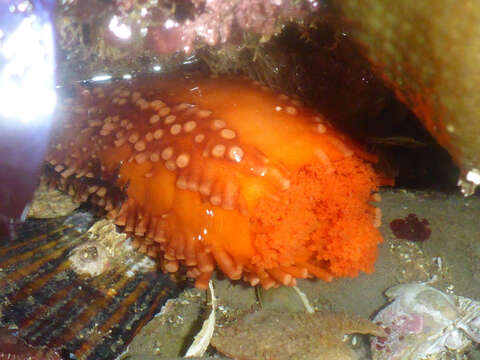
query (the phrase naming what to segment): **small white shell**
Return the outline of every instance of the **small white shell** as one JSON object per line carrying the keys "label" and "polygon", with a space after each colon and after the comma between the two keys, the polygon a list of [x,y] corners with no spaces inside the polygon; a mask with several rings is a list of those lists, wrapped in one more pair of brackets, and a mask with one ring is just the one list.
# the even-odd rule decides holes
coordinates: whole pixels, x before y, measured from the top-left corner
{"label": "small white shell", "polygon": [[100,243],[93,241],[89,241],[74,248],[71,253],[68,259],[71,261],[73,270],[80,275],[85,275],[95,277],[103,273],[109,266],[110,258],[108,250]]}

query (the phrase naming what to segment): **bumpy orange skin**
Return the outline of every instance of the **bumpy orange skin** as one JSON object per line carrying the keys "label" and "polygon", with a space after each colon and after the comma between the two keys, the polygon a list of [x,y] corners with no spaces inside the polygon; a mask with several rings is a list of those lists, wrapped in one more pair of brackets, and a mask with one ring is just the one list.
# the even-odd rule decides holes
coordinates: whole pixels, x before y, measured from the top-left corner
{"label": "bumpy orange skin", "polygon": [[[75,97],[62,103],[58,124],[47,159],[57,172],[57,183],[84,200],[89,199],[106,208],[118,224],[135,237],[134,244],[150,256],[159,258],[165,271],[177,271],[181,264],[186,265],[188,275],[195,278],[197,287],[205,288],[216,265],[231,279],[243,279],[253,285],[260,284],[267,288],[278,284],[295,285],[295,279],[314,276],[329,280],[336,276],[356,276],[359,271],[371,272],[377,255],[377,244],[383,240],[377,229],[379,216],[369,201],[382,180],[368,164],[376,158],[364,152],[337,131],[320,115],[293,99],[246,79],[232,78],[213,79],[186,76],[179,78],[147,78],[130,82],[79,88]],[[116,202],[118,192],[124,195],[123,202]]]}

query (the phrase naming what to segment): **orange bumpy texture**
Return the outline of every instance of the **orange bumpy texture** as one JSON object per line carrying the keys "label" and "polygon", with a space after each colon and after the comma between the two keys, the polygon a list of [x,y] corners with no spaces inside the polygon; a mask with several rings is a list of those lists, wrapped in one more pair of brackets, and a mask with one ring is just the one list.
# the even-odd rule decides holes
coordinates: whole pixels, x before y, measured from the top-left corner
{"label": "orange bumpy texture", "polygon": [[293,285],[296,279],[313,276],[328,280],[336,276],[356,276],[359,271],[372,272],[377,253],[377,244],[383,241],[378,230],[378,211],[368,203],[383,178],[374,172],[370,164],[376,158],[361,150],[334,128],[319,114],[286,95],[280,94],[247,79],[231,78],[217,79],[184,76],[175,78],[144,78],[132,82],[80,87],[73,98],[64,100],[60,107],[57,127],[47,159],[52,166],[56,184],[83,200],[89,199],[104,207],[120,226],[134,237],[134,245],[150,256],[159,258],[164,270],[174,272],[183,264],[187,267],[187,274],[195,279],[198,287],[205,288],[216,265],[231,279],[243,279],[253,285],[260,284],[267,288],[278,284]]}

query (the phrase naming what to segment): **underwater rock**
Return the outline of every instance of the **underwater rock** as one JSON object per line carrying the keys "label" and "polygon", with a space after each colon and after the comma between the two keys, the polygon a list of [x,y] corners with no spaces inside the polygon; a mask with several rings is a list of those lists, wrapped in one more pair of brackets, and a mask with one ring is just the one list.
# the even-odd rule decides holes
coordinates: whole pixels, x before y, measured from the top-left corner
{"label": "underwater rock", "polygon": [[34,194],[34,197],[30,206],[28,214],[28,218],[36,218],[41,219],[54,218],[68,215],[78,208],[81,204],[81,202],[77,201],[71,196],[60,191],[54,188],[49,187],[45,181],[41,181]]}
{"label": "underwater rock", "polygon": [[379,0],[343,0],[334,2],[342,9],[342,15],[351,28],[353,37],[363,46],[367,55],[385,80],[395,91],[396,95],[412,109],[422,122],[424,126],[451,155],[462,170],[462,177],[459,182],[465,195],[471,194],[480,181],[480,115],[480,94],[479,90],[480,76],[480,68],[478,62],[480,11],[480,3],[475,1],[435,0],[406,0],[391,2]]}
{"label": "underwater rock", "polygon": [[176,298],[168,300],[162,308],[151,321],[147,323],[135,337],[129,345],[126,351],[120,359],[147,359],[150,357],[157,359],[170,359],[179,358],[185,354],[186,349],[191,342],[193,334],[201,325],[202,316],[205,300],[205,292],[194,288],[189,288],[184,291]]}
{"label": "underwater rock", "polygon": [[356,333],[382,336],[386,335],[382,328],[363,318],[342,313],[324,312],[318,312],[313,314],[301,313],[288,313],[265,310],[249,313],[239,320],[227,326],[217,328],[211,343],[219,352],[232,358],[249,360],[264,359],[286,360],[294,358],[332,360],[352,360],[357,359],[356,354],[342,341],[343,335]]}
{"label": "underwater rock", "polygon": [[387,337],[377,337],[372,340],[371,346],[374,360],[406,360],[443,359],[445,355],[459,356],[469,349],[473,341],[480,342],[480,303],[464,297],[446,294],[430,286],[420,283],[398,285],[386,290],[386,295],[392,302],[377,314],[374,319],[375,324],[383,327],[388,335]]}
{"label": "underwater rock", "polygon": [[[286,24],[294,22],[305,23],[311,12],[317,8],[317,4],[307,0],[293,1],[263,0],[213,0],[173,1],[169,0],[145,1],[122,0],[118,1],[86,0],[72,0],[57,3],[56,25],[60,70],[59,77],[75,77],[81,74],[90,77],[100,70],[116,73],[120,76],[126,72],[143,72],[147,68],[161,63],[162,71],[179,63],[191,64],[199,61],[195,56],[187,57],[182,53],[191,53],[207,45],[219,47],[230,41],[237,44],[243,36],[258,37],[258,41],[265,41],[283,30]],[[164,55],[176,53],[169,58]]]}

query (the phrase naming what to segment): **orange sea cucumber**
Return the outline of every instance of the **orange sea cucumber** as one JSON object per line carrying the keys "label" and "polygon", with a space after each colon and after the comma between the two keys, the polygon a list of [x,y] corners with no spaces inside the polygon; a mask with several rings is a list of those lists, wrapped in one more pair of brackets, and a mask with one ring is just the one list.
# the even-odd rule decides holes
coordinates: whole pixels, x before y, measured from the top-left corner
{"label": "orange sea cucumber", "polygon": [[377,160],[335,129],[319,114],[286,95],[276,93],[258,83],[238,78],[206,78],[186,75],[181,77],[144,78],[126,82],[80,87],[73,98],[67,99],[60,105],[57,128],[47,157],[55,183],[83,200],[90,199],[106,209],[114,220],[134,237],[133,244],[148,255],[159,258],[164,270],[174,272],[183,264],[187,267],[187,274],[196,279],[196,287],[205,288],[216,265],[231,279],[243,279],[253,285],[260,284],[267,288],[278,284],[293,285],[296,279],[313,276],[328,280],[336,276],[356,276],[359,271],[372,272],[377,253],[377,244],[383,241],[378,230],[379,212],[369,202],[382,180],[369,163]]}

